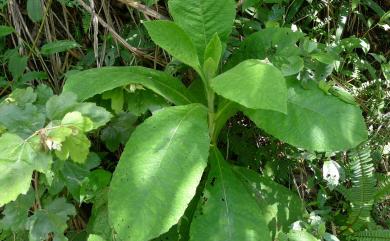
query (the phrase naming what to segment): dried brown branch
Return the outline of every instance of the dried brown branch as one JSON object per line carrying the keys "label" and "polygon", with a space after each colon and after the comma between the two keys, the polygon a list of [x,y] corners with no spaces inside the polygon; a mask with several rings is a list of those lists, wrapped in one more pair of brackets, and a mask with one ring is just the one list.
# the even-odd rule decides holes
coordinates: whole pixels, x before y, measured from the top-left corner
{"label": "dried brown branch", "polygon": [[146,15],[156,19],[169,19],[169,18],[146,6],[138,2],[131,0],[118,0],[118,1],[131,7],[145,14]]}
{"label": "dried brown branch", "polygon": [[[100,25],[101,25],[108,30],[117,41],[123,46],[130,51],[135,55],[139,57],[153,61],[156,61],[159,65],[163,66],[167,65],[166,64],[145,53],[139,49],[133,46],[132,46],[124,39],[106,22],[98,15],[96,15],[98,21]],[[78,3],[87,11],[92,15],[93,12],[92,9],[81,0],[77,0]]]}

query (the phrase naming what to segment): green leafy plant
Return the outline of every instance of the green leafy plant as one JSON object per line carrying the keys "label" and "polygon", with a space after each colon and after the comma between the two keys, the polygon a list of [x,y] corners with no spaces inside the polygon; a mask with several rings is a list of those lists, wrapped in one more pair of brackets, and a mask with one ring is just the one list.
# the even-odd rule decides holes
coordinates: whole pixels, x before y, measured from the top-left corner
{"label": "green leafy plant", "polygon": [[[211,1],[199,2],[171,0],[169,6],[174,22],[164,20],[145,22],[145,26],[153,41],[177,59],[196,70],[203,84],[203,94],[207,100],[207,106],[200,103],[177,79],[162,72],[138,67],[121,67],[93,69],[70,76],[64,87],[64,92],[74,92],[81,101],[121,86],[139,84],[159,94],[176,106],[161,109],[135,129],[128,142],[113,175],[108,196],[108,214],[114,230],[122,240],[149,240],[167,232],[184,217],[192,220],[189,236],[193,240],[271,240],[272,234],[276,235],[281,231],[270,224],[275,218],[282,229],[286,229],[291,222],[283,222],[274,216],[267,217],[261,207],[266,208],[272,203],[265,195],[264,180],[245,168],[234,167],[225,160],[217,146],[219,133],[229,117],[238,111],[243,111],[259,128],[292,145],[312,151],[339,151],[355,147],[367,138],[367,132],[361,112],[357,105],[345,102],[335,96],[324,93],[313,79],[303,88],[295,76],[303,69],[287,70],[302,58],[296,43],[302,34],[298,33],[283,35],[282,29],[269,29],[275,36],[257,34],[272,45],[281,40],[277,49],[281,57],[267,50],[267,45],[258,46],[258,52],[241,47],[242,54],[233,56],[236,62],[227,70],[219,73],[224,63],[222,56],[227,38],[232,29],[235,9],[233,1]],[[328,64],[325,53],[320,52],[312,57]],[[291,211],[300,210],[296,216],[303,211],[295,204]],[[295,51],[297,57],[291,58],[291,51]],[[191,206],[195,211],[185,214]],[[277,193],[278,186],[269,190]],[[281,209],[286,208],[285,204],[279,203]],[[257,56],[248,56],[244,53],[253,53]],[[208,4],[206,12],[203,4]],[[259,199],[254,198],[258,193]]]}

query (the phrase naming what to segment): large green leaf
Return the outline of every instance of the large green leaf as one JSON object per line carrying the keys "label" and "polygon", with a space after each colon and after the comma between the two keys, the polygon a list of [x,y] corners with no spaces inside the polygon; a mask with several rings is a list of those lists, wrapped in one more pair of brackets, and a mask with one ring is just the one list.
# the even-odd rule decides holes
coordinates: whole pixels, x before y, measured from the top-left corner
{"label": "large green leaf", "polygon": [[305,204],[299,199],[297,195],[287,188],[275,182],[271,179],[267,177],[261,176],[257,173],[246,168],[239,167],[235,167],[234,170],[256,200],[261,209],[263,214],[262,217],[267,224],[273,238],[281,231],[288,232],[292,223],[303,218],[305,211]]}
{"label": "large green leaf", "polygon": [[212,148],[210,154],[210,162],[211,168],[208,177],[207,183],[192,222],[190,232],[190,240],[199,241],[197,240],[207,241],[211,240],[216,241],[224,240],[225,241],[256,241],[260,240],[264,241],[271,240],[268,228],[263,219],[263,215],[258,205],[244,185],[235,174],[230,166],[224,159],[218,149]]}
{"label": "large green leaf", "polygon": [[186,33],[177,25],[174,22],[165,20],[160,20],[156,21],[152,21],[146,22],[144,24],[150,36],[154,42],[164,49],[174,57],[186,64],[198,70],[200,66],[198,56],[194,45],[192,41]]}
{"label": "large green leaf", "polygon": [[218,33],[221,41],[225,42],[232,30],[233,23],[235,18],[235,1],[231,0],[170,0],[168,3],[170,12],[174,20],[191,38],[196,46],[199,57],[203,59],[204,50],[215,33]]}
{"label": "large green leaf", "polygon": [[72,92],[76,94],[80,100],[85,100],[93,96],[118,87],[133,84],[140,84],[162,96],[177,105],[188,104],[192,102],[191,96],[183,84],[177,79],[163,72],[141,67],[106,67],[104,68],[87,70],[71,75],[67,80],[64,86],[64,92]]}
{"label": "large green leaf", "polygon": [[245,114],[260,128],[279,139],[297,147],[303,148],[313,151],[334,151],[350,149],[356,146],[367,139],[367,131],[361,111],[357,106],[346,103],[336,97],[327,95],[317,87],[316,83],[310,82],[307,90],[303,89],[296,79],[287,79],[288,91],[288,100],[287,115],[273,111],[263,110],[244,110]]}
{"label": "large green leaf", "polygon": [[202,105],[196,104],[176,107],[169,107],[159,111],[153,116],[148,119],[135,130],[128,142],[114,173],[109,192],[109,213],[110,219],[121,240],[150,240],[168,231],[171,226],[177,223],[195,194],[197,186],[201,178],[203,171],[207,164],[209,141],[207,122],[207,110]]}
{"label": "large green leaf", "polygon": [[35,156],[33,150],[29,144],[19,137],[13,134],[4,133],[0,138],[0,190],[0,207],[9,202],[15,200],[21,194],[26,194],[30,186],[32,174],[34,169],[33,162]]}
{"label": "large green leaf", "polygon": [[280,71],[272,65],[266,64],[258,60],[246,60],[230,70],[218,76],[211,81],[211,86],[215,92],[224,97],[240,104],[248,108],[255,109],[263,109],[272,110],[284,113],[287,111],[287,90],[285,80]]}

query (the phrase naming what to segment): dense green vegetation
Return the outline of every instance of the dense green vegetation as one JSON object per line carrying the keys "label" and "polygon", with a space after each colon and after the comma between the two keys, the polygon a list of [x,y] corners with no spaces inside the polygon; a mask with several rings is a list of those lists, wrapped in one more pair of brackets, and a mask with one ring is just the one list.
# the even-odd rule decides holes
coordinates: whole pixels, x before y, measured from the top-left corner
{"label": "dense green vegetation", "polygon": [[389,174],[390,136],[390,14],[388,1],[358,0],[347,1],[285,0],[145,0],[138,2],[130,0],[99,1],[79,0],[1,0],[0,51],[2,64],[0,92],[0,240],[60,241],[64,240],[111,241],[185,240],[202,241],[276,240],[281,241],[341,240],[370,241],[390,240],[390,178]]}

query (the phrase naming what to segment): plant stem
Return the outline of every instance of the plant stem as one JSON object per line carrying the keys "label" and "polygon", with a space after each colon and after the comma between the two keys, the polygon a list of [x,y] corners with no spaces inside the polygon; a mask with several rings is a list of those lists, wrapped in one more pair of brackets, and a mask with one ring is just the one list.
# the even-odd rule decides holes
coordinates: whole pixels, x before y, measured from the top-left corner
{"label": "plant stem", "polygon": [[209,130],[209,134],[212,139],[211,141],[214,145],[216,141],[214,137],[215,125],[215,112],[214,107],[215,93],[211,90],[209,88],[207,95],[208,93],[208,114]]}

